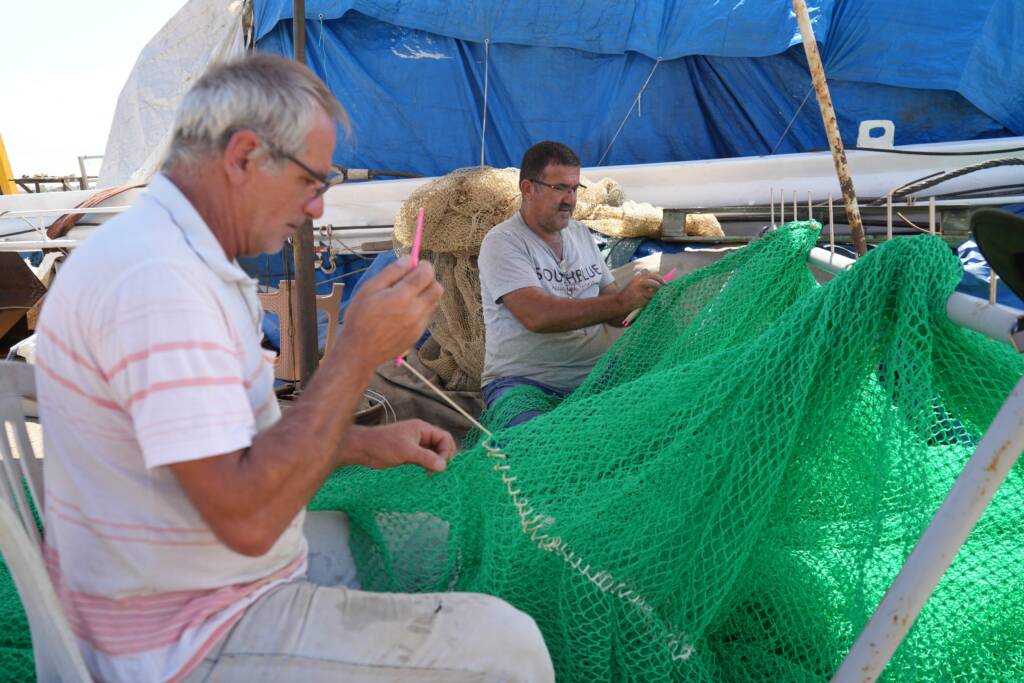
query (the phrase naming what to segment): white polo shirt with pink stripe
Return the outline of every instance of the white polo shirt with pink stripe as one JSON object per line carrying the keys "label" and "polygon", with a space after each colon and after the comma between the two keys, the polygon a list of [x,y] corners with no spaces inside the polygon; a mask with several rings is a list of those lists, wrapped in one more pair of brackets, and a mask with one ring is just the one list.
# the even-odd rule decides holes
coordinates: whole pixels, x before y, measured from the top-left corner
{"label": "white polo shirt with pink stripe", "polygon": [[254,282],[235,262],[229,261],[208,227],[182,193],[165,177],[157,174],[136,206],[102,226],[73,253],[48,292],[38,327],[37,381],[45,444],[45,551],[48,570],[93,677],[106,681],[160,681],[182,679],[255,600],[279,584],[305,575],[307,547],[300,513],[268,553],[258,558],[244,557],[222,544],[197,512],[167,465],[241,450],[281,416],[273,391],[273,369],[260,345],[261,309]]}

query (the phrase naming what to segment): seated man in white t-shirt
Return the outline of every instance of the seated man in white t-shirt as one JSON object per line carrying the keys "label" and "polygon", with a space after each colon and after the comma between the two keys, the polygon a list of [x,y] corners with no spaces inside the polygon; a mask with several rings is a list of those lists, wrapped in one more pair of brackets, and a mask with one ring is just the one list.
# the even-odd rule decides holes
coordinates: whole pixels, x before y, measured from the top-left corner
{"label": "seated man in white t-shirt", "polygon": [[[494,227],[483,240],[478,260],[485,327],[485,360],[481,381],[483,397],[489,408],[511,387],[527,384],[561,398],[579,386],[613,340],[606,324],[620,326],[628,313],[647,304],[664,281],[657,274],[642,272],[619,291],[587,228],[572,218],[580,185],[580,161],[574,152],[564,144],[545,140],[526,151],[520,167],[521,210],[510,219]],[[512,418],[508,426],[519,424],[538,414],[534,410]]]}
{"label": "seated man in white t-shirt", "polygon": [[45,551],[47,568],[92,676],[102,681],[313,680],[551,681],[554,673],[542,637],[531,618],[494,597],[463,593],[403,595],[316,586],[305,580],[308,546],[303,531],[304,508],[332,470],[351,464],[383,469],[408,463],[440,472],[456,451],[450,434],[418,420],[371,428],[352,425],[353,412],[377,365],[408,349],[421,335],[442,293],[429,264],[399,260],[363,286],[349,305],[341,334],[296,405],[282,416],[273,392],[273,365],[260,349],[261,313],[255,282],[238,265],[235,257],[275,251],[307,221],[322,215],[338,121],[348,125],[343,107],[308,69],[284,58],[260,55],[211,68],[184,97],[176,116],[168,157],[138,203],[97,230],[70,258],[49,292],[38,327],[37,384],[45,440]]}

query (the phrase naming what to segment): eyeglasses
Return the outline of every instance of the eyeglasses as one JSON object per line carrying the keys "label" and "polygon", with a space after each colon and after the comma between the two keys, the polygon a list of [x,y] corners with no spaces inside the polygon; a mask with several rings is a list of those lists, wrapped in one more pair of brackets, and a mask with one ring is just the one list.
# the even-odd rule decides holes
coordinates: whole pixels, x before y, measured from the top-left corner
{"label": "eyeglasses", "polygon": [[571,191],[573,194],[577,194],[579,190],[587,189],[585,185],[579,184],[574,185],[558,184],[551,184],[535,179],[530,179],[530,182],[544,186],[555,191],[559,194],[564,194]]}
{"label": "eyeglasses", "polygon": [[294,163],[313,179],[320,183],[315,189],[314,193],[311,199],[315,199],[321,196],[332,186],[339,183],[343,180],[344,176],[340,173],[332,171],[325,175],[317,172],[295,157],[289,154],[274,150],[279,156]]}

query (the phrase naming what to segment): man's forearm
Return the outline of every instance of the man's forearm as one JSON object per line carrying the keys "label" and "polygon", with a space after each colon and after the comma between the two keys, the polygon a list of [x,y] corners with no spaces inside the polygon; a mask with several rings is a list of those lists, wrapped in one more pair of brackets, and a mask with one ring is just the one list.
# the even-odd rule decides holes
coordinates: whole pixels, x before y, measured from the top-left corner
{"label": "man's forearm", "polygon": [[353,463],[343,461],[341,456],[346,433],[352,425],[352,417],[366,387],[372,377],[373,369],[342,358],[335,364],[324,364],[305,393],[275,426],[260,434],[238,461],[238,473],[246,489],[246,499],[252,503],[253,521],[283,530],[300,509],[304,507],[329,474],[341,465]]}
{"label": "man's forearm", "polygon": [[[365,284],[349,304],[343,329],[306,392],[276,425],[257,435],[252,445],[244,450],[170,464],[170,468],[196,508],[224,544],[238,552],[255,556],[267,551],[314,494],[331,470],[367,456],[365,450],[355,449],[349,459],[343,446],[355,409],[378,364],[410,347],[422,333],[442,291],[428,263],[410,270],[408,259],[401,259]],[[443,470],[434,453],[424,453],[418,448],[403,450],[418,464]],[[443,437],[428,433],[427,443],[445,442]],[[385,461],[385,467],[404,463]],[[380,467],[379,457],[372,463]]]}
{"label": "man's forearm", "polygon": [[172,470],[202,515],[221,541],[239,553],[256,556],[267,552],[332,471],[343,463],[340,455],[347,431],[351,428],[352,415],[373,371],[373,365],[355,359],[336,358],[334,363],[324,363],[308,390],[276,425],[259,434],[249,448],[233,453],[171,465]]}
{"label": "man's forearm", "polygon": [[535,307],[532,317],[529,322],[523,321],[525,326],[533,332],[545,333],[571,331],[597,324],[609,322],[619,319],[628,314],[630,309],[622,304],[617,294],[611,293],[585,299],[563,299],[551,296],[542,306]]}

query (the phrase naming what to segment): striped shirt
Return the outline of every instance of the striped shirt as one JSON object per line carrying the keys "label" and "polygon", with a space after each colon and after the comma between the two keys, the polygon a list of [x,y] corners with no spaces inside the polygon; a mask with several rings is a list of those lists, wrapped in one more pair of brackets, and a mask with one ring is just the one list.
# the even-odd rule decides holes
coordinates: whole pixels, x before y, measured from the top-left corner
{"label": "striped shirt", "polygon": [[182,679],[257,598],[279,584],[304,575],[307,549],[300,513],[268,553],[255,559],[238,554],[221,543],[198,513],[166,465],[246,449],[256,434],[279,420],[271,366],[260,345],[261,310],[254,282],[224,251],[195,209],[169,179],[157,174],[138,204],[100,228],[68,259],[47,296],[38,326],[37,383],[45,443],[45,560],[51,578],[93,677],[107,681],[154,681]]}

